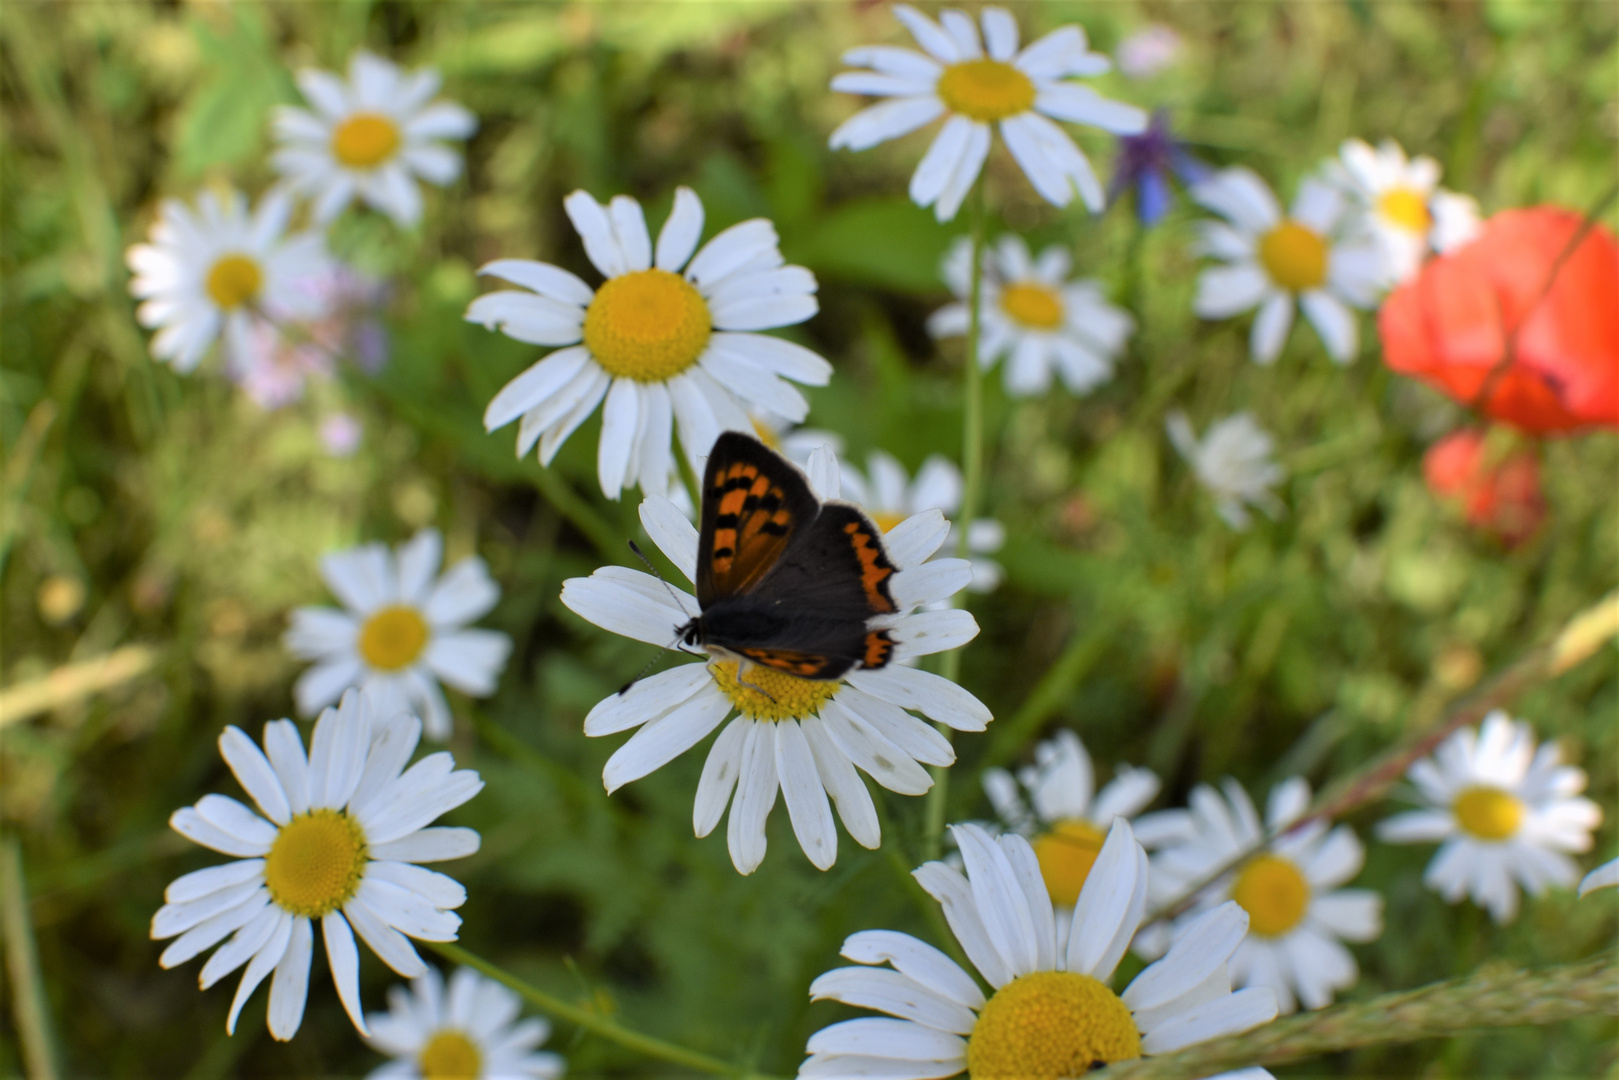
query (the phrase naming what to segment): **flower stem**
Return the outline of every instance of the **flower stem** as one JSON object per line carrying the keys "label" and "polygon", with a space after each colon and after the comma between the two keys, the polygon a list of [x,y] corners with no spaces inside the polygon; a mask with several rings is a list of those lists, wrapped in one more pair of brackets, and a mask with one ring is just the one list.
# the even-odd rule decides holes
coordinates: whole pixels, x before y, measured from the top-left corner
{"label": "flower stem", "polygon": [[0,838],[0,925],[4,932],[6,966],[9,972],[13,997],[12,1009],[27,1074],[33,1080],[55,1080],[58,1075],[45,991],[34,937],[20,848],[14,837]]}
{"label": "flower stem", "polygon": [[[981,175],[968,197],[970,221],[971,266],[966,343],[963,376],[963,496],[956,527],[956,557],[968,558],[968,529],[977,516],[983,483],[983,428],[982,374],[979,356],[980,316],[985,238],[985,206],[984,183]],[[926,859],[936,859],[940,854],[947,807],[949,774],[947,766],[930,766],[933,784],[928,793],[925,811],[924,852]],[[950,650],[941,659],[940,675],[954,682],[959,680],[960,650]],[[947,741],[952,739],[952,729],[939,723],[936,727]]]}
{"label": "flower stem", "polygon": [[1173,1053],[1118,1063],[1095,1074],[1104,1080],[1187,1080],[1246,1066],[1283,1064],[1366,1046],[1449,1036],[1487,1027],[1548,1024],[1586,1016],[1619,1013],[1619,965],[1611,954],[1586,961],[1530,971],[1485,967],[1471,976],[1286,1017],[1246,1033],[1220,1038]]}
{"label": "flower stem", "polygon": [[769,1076],[629,1029],[587,1007],[569,1003],[535,987],[454,943],[442,942],[424,942],[442,956],[458,964],[472,968],[516,992],[541,1011],[620,1045],[641,1055],[708,1074],[736,1077],[742,1080],[775,1080]]}

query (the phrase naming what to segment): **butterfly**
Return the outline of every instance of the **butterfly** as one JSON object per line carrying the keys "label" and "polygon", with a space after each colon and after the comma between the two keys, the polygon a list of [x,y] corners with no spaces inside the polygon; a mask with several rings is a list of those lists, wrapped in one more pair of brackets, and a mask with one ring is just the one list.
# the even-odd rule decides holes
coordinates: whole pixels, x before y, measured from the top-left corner
{"label": "butterfly", "polygon": [[696,588],[701,613],[678,629],[681,643],[811,680],[833,680],[855,668],[878,669],[889,663],[895,644],[887,630],[870,626],[874,617],[898,613],[889,586],[896,569],[883,547],[881,530],[854,504],[819,500],[799,468],[750,435],[728,430],[716,440],[704,472]]}

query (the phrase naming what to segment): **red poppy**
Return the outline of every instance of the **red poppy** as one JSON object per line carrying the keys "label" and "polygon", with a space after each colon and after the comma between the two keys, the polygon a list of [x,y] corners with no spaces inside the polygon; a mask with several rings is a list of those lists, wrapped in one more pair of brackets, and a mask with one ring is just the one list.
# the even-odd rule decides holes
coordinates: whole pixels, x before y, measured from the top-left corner
{"label": "red poppy", "polygon": [[1610,232],[1598,224],[1569,250],[1584,221],[1579,214],[1552,207],[1505,211],[1488,220],[1476,240],[1428,262],[1419,275],[1395,291],[1382,306],[1379,322],[1385,360],[1391,369],[1420,379],[1489,416],[1534,433],[1561,432],[1595,425],[1619,427],[1619,248]]}
{"label": "red poppy", "polygon": [[1544,520],[1546,509],[1542,495],[1537,458],[1525,450],[1510,451],[1503,456],[1493,458],[1482,431],[1464,430],[1452,433],[1429,448],[1424,458],[1424,474],[1431,491],[1441,499],[1458,501],[1469,524],[1499,536],[1507,545],[1515,545],[1532,535]]}

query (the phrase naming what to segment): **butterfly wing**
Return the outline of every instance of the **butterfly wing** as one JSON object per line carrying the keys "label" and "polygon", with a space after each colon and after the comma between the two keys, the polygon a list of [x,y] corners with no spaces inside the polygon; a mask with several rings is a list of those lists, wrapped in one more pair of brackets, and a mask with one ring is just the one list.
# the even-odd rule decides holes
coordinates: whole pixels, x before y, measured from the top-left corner
{"label": "butterfly wing", "polygon": [[715,602],[750,592],[779,563],[797,533],[816,518],[821,507],[800,470],[750,436],[729,430],[717,438],[705,468],[697,579],[697,598],[706,611]]}
{"label": "butterfly wing", "polygon": [[756,662],[805,679],[833,679],[855,667],[880,668],[890,660],[894,644],[886,630],[868,628],[871,617],[897,611],[888,586],[895,569],[882,547],[880,530],[861,512],[849,504],[831,503],[820,506],[815,518],[795,530],[785,551],[749,592],[723,599],[703,612],[707,641]]}

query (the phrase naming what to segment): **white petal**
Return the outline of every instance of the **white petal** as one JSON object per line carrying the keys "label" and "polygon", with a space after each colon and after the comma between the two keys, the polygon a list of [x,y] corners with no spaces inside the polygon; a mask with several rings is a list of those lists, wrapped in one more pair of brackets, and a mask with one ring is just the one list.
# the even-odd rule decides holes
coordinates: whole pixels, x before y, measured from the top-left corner
{"label": "white petal", "polygon": [[927,863],[913,872],[914,879],[941,904],[947,922],[962,948],[983,977],[993,988],[998,989],[1015,977],[1010,966],[988,933],[982,916],[977,908],[970,885],[959,871],[935,861]]}
{"label": "white petal", "polygon": [[1358,334],[1354,315],[1337,299],[1324,291],[1313,290],[1300,294],[1299,302],[1306,317],[1318,331],[1330,357],[1339,363],[1347,363],[1354,359],[1358,348]]}
{"label": "white petal", "polygon": [[837,808],[838,814],[850,836],[866,848],[874,850],[880,845],[880,823],[870,794],[847,755],[839,748],[826,730],[824,723],[812,718],[804,721],[803,728],[823,786]]}
{"label": "white petal", "polygon": [[[253,991],[278,965],[286,952],[292,936],[294,917],[278,910],[275,920],[271,924],[268,938],[252,957],[240,981],[227,1018],[227,1032],[232,1035],[240,1011]],[[223,949],[211,958],[210,965],[224,953]],[[205,966],[203,978],[207,977],[207,967]]]}
{"label": "white petal", "polygon": [[689,581],[695,581],[697,548],[699,537],[696,527],[673,501],[660,496],[649,496],[642,501],[639,510],[639,517],[650,539]]}
{"label": "white petal", "polygon": [[897,651],[904,657],[926,655],[960,647],[976,637],[979,629],[975,619],[969,612],[957,609],[918,612],[907,617],[893,628],[893,634],[900,647]]}
{"label": "white petal", "polygon": [[1145,1054],[1167,1053],[1221,1036],[1243,1032],[1275,1019],[1278,1010],[1274,993],[1267,988],[1245,989],[1209,1004],[1197,1007],[1161,1028],[1146,1035],[1141,1043]]}
{"label": "white petal", "polygon": [[1125,818],[1115,818],[1101,850],[1086,879],[1075,907],[1066,953],[1066,969],[1106,981],[1126,951],[1145,910],[1148,882],[1147,861]]}
{"label": "white petal", "polygon": [[648,722],[609,758],[603,772],[603,782],[609,795],[624,784],[643,777],[663,766],[707,736],[730,713],[730,701],[715,687],[711,685],[676,707]]}
{"label": "white petal", "polygon": [[1192,307],[1198,316],[1208,319],[1223,319],[1251,309],[1259,305],[1270,288],[1269,279],[1255,262],[1247,261],[1225,266],[1214,266],[1204,269],[1197,279],[1197,290]]}
{"label": "white petal", "polygon": [[378,957],[397,973],[407,978],[416,978],[428,969],[407,938],[397,930],[387,924],[367,905],[357,897],[344,906],[343,913],[355,932],[363,939]]}
{"label": "white petal", "polygon": [[277,835],[277,830],[237,800],[216,794],[210,794],[202,797],[195,805],[195,812],[208,823],[241,842],[256,846],[262,845],[266,848],[273,843]]}
{"label": "white petal", "polygon": [[735,788],[741,768],[742,753],[752,721],[744,717],[739,717],[728,724],[716,739],[705,762],[694,801],[693,812],[694,835],[700,838],[708,835],[718,823]]}
{"label": "white petal", "polygon": [[1277,290],[1265,301],[1254,321],[1251,333],[1251,353],[1254,360],[1264,366],[1274,363],[1285,344],[1293,320],[1294,302],[1291,294]]}
{"label": "white petal", "polygon": [[778,784],[775,766],[774,742],[768,723],[750,722],[745,734],[737,790],[728,821],[727,844],[735,868],[743,875],[751,874],[763,860],[767,846],[765,828],[767,817],[775,802]]}
{"label": "white petal", "polygon": [[612,278],[626,273],[629,268],[605,209],[583,190],[576,190],[564,199],[564,207],[583,243],[588,258],[605,277]]}
{"label": "white petal", "polygon": [[866,772],[881,785],[900,794],[917,795],[925,793],[932,785],[932,779],[924,769],[868,723],[845,708],[835,698],[822,706],[820,717],[829,736],[855,766]]}
{"label": "white petal", "polygon": [[586,308],[594,298],[594,292],[582,279],[566,270],[548,263],[518,259],[503,259],[490,262],[479,268],[478,274],[494,276],[529,289],[543,297],[580,308]]}
{"label": "white petal", "polygon": [[[689,605],[690,614],[675,607],[655,578],[622,568],[603,568],[587,579],[573,578],[565,581],[561,597],[562,603],[581,617],[611,632],[665,648],[674,639],[677,629],[688,621],[697,610],[696,600],[676,591],[676,596]],[[658,592],[651,595],[629,586],[623,576],[632,574],[646,578]]]}
{"label": "white petal", "polygon": [[658,269],[678,273],[691,257],[701,236],[704,220],[704,208],[698,196],[688,187],[681,186],[676,189],[672,210],[660,232],[657,244],[655,263]]}
{"label": "white petal", "polygon": [[846,148],[857,151],[865,150],[881,143],[907,134],[933,121],[945,111],[945,106],[933,93],[896,98],[873,105],[857,113],[833,131],[828,144],[834,149]]}
{"label": "white petal", "polygon": [[652,262],[651,241],[640,204],[628,196],[618,195],[611,199],[608,208],[608,216],[620,249],[623,253],[628,271],[635,272],[650,269]]}
{"label": "white petal", "polygon": [[469,305],[464,317],[466,321],[476,323],[490,330],[496,330],[517,341],[544,346],[561,346],[574,345],[581,341],[585,312],[579,307],[527,292],[504,290],[478,296]]}
{"label": "white petal", "polygon": [[713,685],[705,663],[684,664],[641,680],[599,702],[586,717],[583,729],[587,736],[595,737],[617,733],[651,721],[682,705],[704,688]]}
{"label": "white petal", "polygon": [[792,826],[802,848],[812,864],[823,870],[829,869],[836,860],[837,837],[831,811],[809,744],[797,721],[787,719],[774,724],[776,769]]}
{"label": "white petal", "polygon": [[855,933],[846,939],[840,951],[844,957],[865,964],[889,963],[906,977],[951,1001],[972,1010],[980,1010],[986,1001],[972,977],[941,951],[909,935],[893,931],[873,930]]}
{"label": "white petal", "polygon": [[285,825],[290,819],[291,815],[285,795],[270,763],[258,746],[243,732],[233,725],[227,727],[219,739],[221,754],[238,780],[265,816],[278,825]]}
{"label": "white petal", "polygon": [[919,711],[931,719],[962,731],[983,731],[992,718],[989,709],[972,694],[949,680],[930,672],[898,665],[890,665],[877,671],[854,671],[844,677],[849,684],[869,694],[904,708]]}
{"label": "white petal", "polygon": [[1249,916],[1235,901],[1227,901],[1219,906],[1195,918],[1183,931],[1165,956],[1140,973],[1120,997],[1133,1009],[1160,1006],[1189,992],[1225,964],[1247,933]]}
{"label": "white petal", "polygon": [[938,1030],[963,1035],[969,1034],[977,1018],[972,1010],[942,996],[900,972],[879,968],[845,967],[826,972],[813,981],[809,991],[812,1000],[835,1000],[858,1007],[876,1010]]}
{"label": "white petal", "polygon": [[417,863],[441,861],[464,857],[474,853],[479,849],[481,841],[479,834],[474,829],[457,827],[427,827],[393,841],[372,845],[369,850],[373,858]]}
{"label": "white petal", "polygon": [[965,1058],[966,1042],[958,1036],[908,1021],[875,1017],[864,1017],[831,1025],[813,1034],[807,1042],[808,1053],[839,1054],[858,1054],[924,1061],[953,1061]]}

